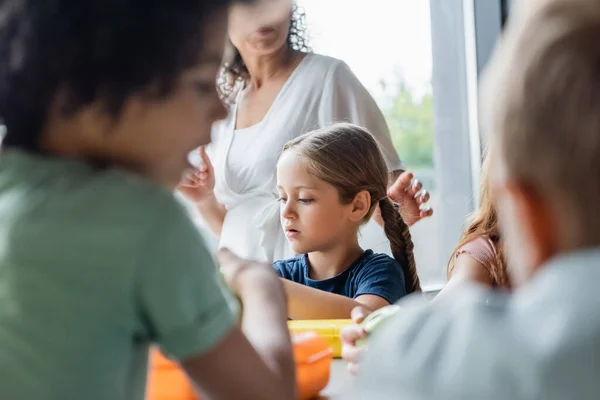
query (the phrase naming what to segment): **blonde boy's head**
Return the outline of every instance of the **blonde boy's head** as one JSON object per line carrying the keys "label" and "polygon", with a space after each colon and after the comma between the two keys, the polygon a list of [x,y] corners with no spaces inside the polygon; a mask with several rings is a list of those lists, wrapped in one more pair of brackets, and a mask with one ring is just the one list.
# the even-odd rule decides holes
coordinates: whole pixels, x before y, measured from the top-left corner
{"label": "blonde boy's head", "polygon": [[524,279],[528,278],[537,266],[556,254],[581,248],[600,245],[600,175],[600,0],[523,0],[518,3],[483,81],[482,100],[482,120],[484,131],[490,134],[491,147],[497,154],[494,172],[498,207],[506,238],[509,255],[517,268],[529,267],[529,271],[515,271]]}

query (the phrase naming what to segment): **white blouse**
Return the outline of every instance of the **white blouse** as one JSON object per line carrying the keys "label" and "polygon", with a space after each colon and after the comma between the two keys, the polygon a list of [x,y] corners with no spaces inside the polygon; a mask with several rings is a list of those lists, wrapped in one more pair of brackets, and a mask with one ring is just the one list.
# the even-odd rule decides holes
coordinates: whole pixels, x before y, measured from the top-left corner
{"label": "white blouse", "polygon": [[[286,142],[304,133],[331,125],[336,122],[349,122],[365,127],[375,136],[381,147],[391,172],[403,168],[392,142],[384,117],[371,96],[345,63],[333,58],[309,53],[300,63],[284,85],[262,121],[256,125],[243,129],[235,129],[237,106],[233,106],[229,116],[213,126],[212,143],[206,148],[214,167],[216,180],[215,193],[218,200],[226,207],[227,211],[218,247],[226,247],[242,257],[270,262],[294,256],[280,225],[278,197],[276,186],[276,163]],[[389,253],[389,244],[381,228],[372,220],[361,229],[361,247]],[[237,103],[247,93],[241,90]]]}

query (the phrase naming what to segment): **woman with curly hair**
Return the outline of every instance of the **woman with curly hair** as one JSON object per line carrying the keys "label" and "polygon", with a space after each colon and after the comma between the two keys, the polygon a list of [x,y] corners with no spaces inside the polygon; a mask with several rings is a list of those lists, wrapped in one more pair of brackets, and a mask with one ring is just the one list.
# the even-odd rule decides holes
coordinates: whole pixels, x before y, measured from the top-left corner
{"label": "woman with curly hair", "polygon": [[[228,117],[214,125],[211,145],[205,151],[201,148],[202,165],[180,188],[183,194],[195,203],[206,224],[220,239],[219,247],[227,247],[242,256],[269,261],[289,258],[295,255],[288,244],[280,224],[276,179],[276,163],[285,143],[307,132],[339,122],[350,122],[368,129],[374,136],[382,149],[388,169],[394,179],[399,176],[403,168],[392,142],[384,117],[371,96],[344,62],[330,57],[311,53],[307,40],[304,15],[292,0],[263,0],[248,4],[239,4],[232,8],[229,17],[230,58],[224,64],[218,83],[218,89],[223,100],[231,105]],[[410,224],[431,214],[431,210],[420,210],[430,197],[417,181],[411,182],[412,176],[408,171],[390,193],[390,198],[398,203],[404,219]],[[389,253],[389,245],[382,228],[370,221],[363,230],[361,239],[363,246]]]}

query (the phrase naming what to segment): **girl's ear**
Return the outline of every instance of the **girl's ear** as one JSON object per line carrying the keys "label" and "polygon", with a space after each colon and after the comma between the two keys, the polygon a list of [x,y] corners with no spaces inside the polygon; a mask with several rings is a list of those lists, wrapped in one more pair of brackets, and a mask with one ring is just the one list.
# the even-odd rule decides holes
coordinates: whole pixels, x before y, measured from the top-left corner
{"label": "girl's ear", "polygon": [[351,204],[350,215],[351,221],[355,222],[359,222],[363,220],[368,213],[371,207],[371,197],[368,191],[364,190],[356,195]]}

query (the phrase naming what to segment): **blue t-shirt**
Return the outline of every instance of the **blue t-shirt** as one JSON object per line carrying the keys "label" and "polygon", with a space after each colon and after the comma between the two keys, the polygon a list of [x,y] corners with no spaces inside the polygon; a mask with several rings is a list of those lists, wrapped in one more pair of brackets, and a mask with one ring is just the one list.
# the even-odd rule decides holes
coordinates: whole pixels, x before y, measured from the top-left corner
{"label": "blue t-shirt", "polygon": [[273,263],[274,268],[282,278],[317,289],[349,297],[354,299],[362,295],[377,295],[392,304],[406,295],[405,280],[401,265],[393,258],[385,254],[375,253],[371,250],[367,250],[351,265],[345,271],[334,277],[324,280],[314,280],[309,277],[310,268],[307,253],[294,258]]}

